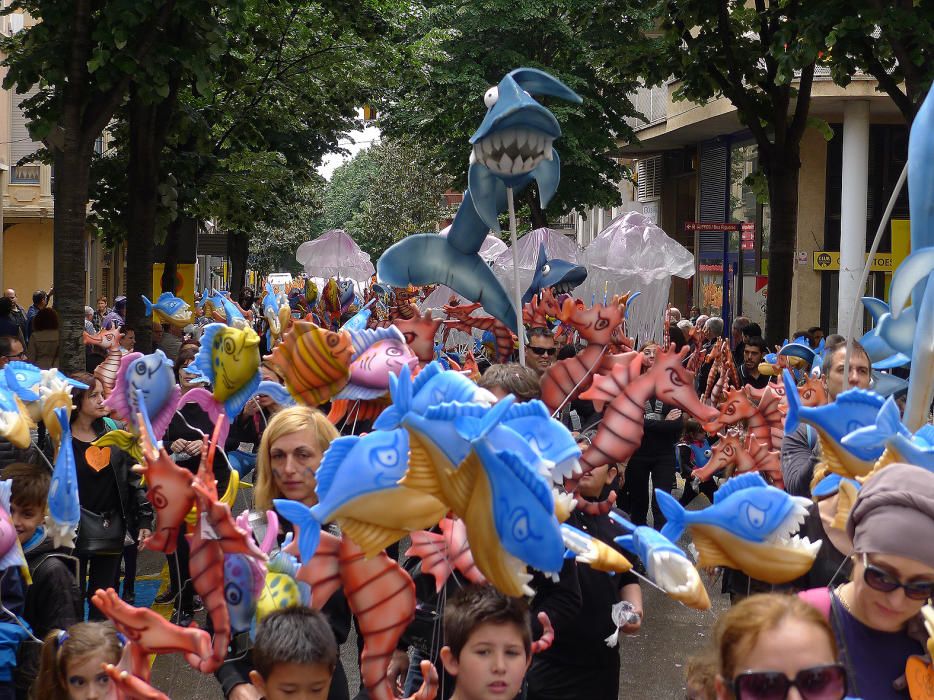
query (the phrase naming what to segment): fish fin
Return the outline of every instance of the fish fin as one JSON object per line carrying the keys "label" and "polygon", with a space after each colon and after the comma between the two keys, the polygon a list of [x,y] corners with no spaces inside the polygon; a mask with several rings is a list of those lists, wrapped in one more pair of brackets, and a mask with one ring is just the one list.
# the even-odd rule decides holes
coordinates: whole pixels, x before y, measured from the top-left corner
{"label": "fish fin", "polygon": [[618,536],[614,538],[614,542],[619,546],[636,555],[637,553],[634,543],[634,535],[626,535],[624,536]]}
{"label": "fish fin", "polygon": [[845,531],[850,513],[854,505],[859,492],[856,486],[849,480],[844,479],[839,483],[836,513],[830,527]]}
{"label": "fish fin", "polygon": [[792,375],[787,369],[783,369],[783,380],[785,388],[785,393],[787,401],[787,411],[784,428],[786,433],[790,433],[797,429],[799,421],[799,411],[801,407],[801,400],[798,394],[797,387]]}
{"label": "fish fin", "polygon": [[466,511],[474,490],[474,485],[479,474],[483,473],[483,464],[476,452],[472,450],[459,466],[453,472],[447,476],[446,483],[450,498],[440,499],[456,513],[462,513]]}
{"label": "fish fin", "polygon": [[636,527],[633,523],[621,515],[614,509],[607,513],[611,520],[631,534],[635,531]]}
{"label": "fish fin", "polygon": [[359,436],[344,436],[333,440],[327,450],[315,475],[315,479],[317,483],[316,491],[319,501],[324,500],[340,467],[349,453],[361,439]]}
{"label": "fish fin", "polygon": [[388,392],[384,389],[372,389],[356,385],[352,383],[347,383],[341,391],[335,394],[334,398],[338,399],[361,400],[369,400],[377,398],[386,394]]}
{"label": "fish fin", "polygon": [[759,472],[751,472],[732,477],[720,486],[714,497],[714,504],[720,503],[735,492],[751,488],[760,488],[768,485]]}
{"label": "fish fin", "polygon": [[224,406],[228,416],[238,416],[247,402],[256,394],[256,390],[260,383],[262,377],[258,369],[251,379],[246,383],[234,394],[226,399]]}
{"label": "fish fin", "polygon": [[147,317],[152,316],[153,310],[153,304],[146,296],[141,294],[142,301],[144,302],[145,310],[144,315]]}
{"label": "fish fin", "polygon": [[[437,361],[433,361],[424,367],[415,377],[411,382],[411,395],[413,396],[418,394],[430,380],[444,371],[441,365]],[[408,367],[404,366],[403,371],[408,371]]]}
{"label": "fish fin", "polygon": [[[484,165],[474,162],[469,165],[468,172],[468,188],[471,198],[471,203],[477,215],[488,228],[496,234],[500,232],[498,214],[501,209],[500,203],[506,199],[506,185]],[[469,252],[476,252],[479,248],[479,244],[476,249]],[[449,237],[454,233],[453,226]],[[482,244],[482,236],[479,240]]]}
{"label": "fish fin", "polygon": [[310,562],[318,547],[321,532],[320,524],[312,514],[311,509],[299,502],[286,499],[274,499],[273,503],[277,511],[299,529],[298,542],[298,547],[303,565]]}
{"label": "fish fin", "polygon": [[660,509],[665,516],[667,520],[666,524],[662,528],[661,534],[673,542],[682,534],[686,526],[685,519],[685,509],[668,493],[660,489],[655,489],[656,500]]}
{"label": "fish fin", "polygon": [[811,493],[814,498],[822,498],[830,496],[837,492],[842,478],[840,475],[830,473],[825,470],[820,476],[816,473],[811,485]]}
{"label": "fish fin", "polygon": [[544,403],[538,399],[534,399],[529,401],[521,403],[515,403],[511,406],[504,419],[506,422],[520,418],[531,417],[550,418],[551,415]]}
{"label": "fish fin", "polygon": [[404,530],[399,530],[384,528],[374,524],[351,518],[339,518],[339,524],[342,531],[356,544],[363,550],[366,558],[370,558],[378,554],[388,547],[405,537],[408,533]]}
{"label": "fish fin", "polygon": [[409,430],[409,461],[406,473],[398,484],[427,494],[442,500],[438,474],[431,455],[424,441],[425,439],[415,431]]}
{"label": "fish fin", "polygon": [[222,323],[212,323],[204,327],[201,338],[201,346],[198,353],[195,358],[195,363],[197,367],[202,373],[206,377],[213,382],[215,375],[211,359],[211,353],[214,337],[217,333],[223,331],[227,326]]}
{"label": "fish fin", "polygon": [[508,395],[486,411],[484,416],[478,421],[468,417],[461,417],[454,419],[455,427],[463,439],[470,441],[480,439],[484,437],[503,420],[506,414],[515,401],[515,396]]}
{"label": "fish fin", "polygon": [[488,413],[489,407],[481,404],[453,401],[451,402],[446,402],[430,407],[425,411],[424,416],[425,420],[452,421],[460,417],[466,417],[472,419],[480,419]]}
{"label": "fish fin", "polygon": [[550,160],[543,160],[539,164],[531,173],[538,185],[539,193],[539,199],[543,207],[547,206],[556,192],[560,181],[560,158],[556,149],[552,148],[552,156]]}

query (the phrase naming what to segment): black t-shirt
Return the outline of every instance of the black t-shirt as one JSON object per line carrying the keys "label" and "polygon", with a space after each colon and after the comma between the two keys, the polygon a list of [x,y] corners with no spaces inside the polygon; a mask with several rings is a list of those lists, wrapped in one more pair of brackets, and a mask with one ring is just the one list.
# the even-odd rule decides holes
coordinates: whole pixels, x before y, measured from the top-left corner
{"label": "black t-shirt", "polygon": [[[618,648],[606,646],[605,639],[617,629],[611,618],[611,607],[620,600],[620,591],[626,585],[639,582],[633,573],[612,575],[580,563],[577,567],[582,602],[580,610],[572,619],[564,621],[560,628],[555,625],[555,641],[551,648],[540,654],[542,661],[562,666],[604,666],[619,656]],[[633,560],[633,555],[621,549],[614,543],[613,538],[628,533],[605,515],[592,516],[575,509],[567,523],[604,542]]]}
{"label": "black t-shirt", "polygon": [[85,509],[98,514],[121,512],[120,497],[112,464],[115,454],[120,451],[113,446],[100,449],[109,451],[111,456],[109,463],[98,471],[89,465],[85,452],[92,447],[90,443],[82,441],[73,436],[72,441],[74,452],[80,504]]}
{"label": "black t-shirt", "polygon": [[759,374],[759,376],[754,378],[748,375],[744,365],[740,365],[739,368],[741,382],[743,386],[749,385],[757,389],[765,388],[769,382],[770,378],[768,375],[763,374]]}

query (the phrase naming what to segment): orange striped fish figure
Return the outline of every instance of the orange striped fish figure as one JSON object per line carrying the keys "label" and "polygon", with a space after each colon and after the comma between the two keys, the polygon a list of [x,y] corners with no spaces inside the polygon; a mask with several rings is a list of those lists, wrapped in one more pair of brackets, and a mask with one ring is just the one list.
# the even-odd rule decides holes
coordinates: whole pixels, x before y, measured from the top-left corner
{"label": "orange striped fish figure", "polygon": [[346,385],[350,377],[350,364],[354,349],[349,335],[345,332],[334,332],[323,329],[308,321],[295,321],[293,328],[273,351],[272,360],[284,373],[287,387],[296,400],[307,405],[316,406],[326,402]]}

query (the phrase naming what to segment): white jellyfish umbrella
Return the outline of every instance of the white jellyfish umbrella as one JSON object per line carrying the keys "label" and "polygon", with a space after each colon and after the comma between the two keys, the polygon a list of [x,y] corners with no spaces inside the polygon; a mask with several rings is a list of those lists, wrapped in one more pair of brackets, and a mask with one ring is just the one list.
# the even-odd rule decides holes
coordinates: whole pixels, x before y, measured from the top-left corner
{"label": "white jellyfish umbrella", "polygon": [[605,295],[623,294],[629,291],[641,293],[628,310],[627,334],[641,342],[651,339],[660,342],[663,338],[663,317],[669,294],[672,276],[691,278],[695,273],[694,257],[686,248],[670,237],[658,226],[640,212],[627,212],[613,220],[584,250],[581,262],[588,268],[588,278],[576,294],[588,302],[592,299],[602,302]]}
{"label": "white jellyfish umbrella", "polygon": [[304,266],[306,274],[323,279],[334,278],[349,279],[364,283],[374,274],[375,269],[368,254],[364,252],[346,232],[340,229],[333,229],[325,232],[313,240],[304,243],[296,250],[296,260]]}

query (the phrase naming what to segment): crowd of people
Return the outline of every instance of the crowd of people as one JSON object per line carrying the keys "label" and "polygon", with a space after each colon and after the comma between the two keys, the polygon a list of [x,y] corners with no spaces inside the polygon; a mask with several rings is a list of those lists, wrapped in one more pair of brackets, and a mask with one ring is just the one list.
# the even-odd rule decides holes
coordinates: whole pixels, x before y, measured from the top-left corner
{"label": "crowd of people", "polygon": [[[801,533],[824,542],[811,573],[781,590],[735,572],[719,572],[732,606],[718,621],[711,646],[690,661],[685,682],[688,698],[841,700],[846,695],[870,700],[907,697],[904,673],[908,658],[926,653],[920,609],[934,594],[934,473],[912,465],[894,465],[863,486],[843,530],[830,525],[836,497],[814,501]],[[0,443],[1,476],[12,481],[11,516],[28,565],[30,582],[11,566],[0,578],[2,605],[28,623],[32,635],[20,645],[19,660],[0,681],[0,697],[101,698],[113,690],[100,663],[118,663],[124,641],[89,599],[98,588],[115,588],[126,602],[134,603],[137,551],[154,526],[152,508],[129,455],[116,447],[98,451],[91,443],[117,426],[105,406],[101,381],[91,373],[72,376],[89,388],[75,391],[71,427],[82,515],[75,549],[54,546],[45,526],[52,452],[48,431],[40,422],[28,451]],[[416,558],[406,558],[396,545],[387,551],[413,576],[419,605],[387,669],[402,697],[418,690],[426,661],[434,662],[443,681],[438,697],[465,700],[488,698],[616,698],[619,694],[620,650],[605,641],[615,634],[636,634],[651,611],[643,604],[642,562],[631,573],[614,576],[568,558],[557,579],[535,573],[531,600],[509,598],[489,587],[472,585],[456,570],[440,589]],[[229,700],[362,697],[349,685],[338,651],[356,622],[340,590],[318,612],[305,608],[281,610],[266,617],[254,632],[236,636],[216,679]],[[233,479],[252,485],[251,524],[258,541],[264,540],[265,514],[279,497],[314,506],[317,470],[328,447],[342,433],[365,431],[365,423],[330,424],[322,410],[301,406],[285,407],[264,395],[248,402],[240,415],[230,417],[231,429],[213,467],[221,494]],[[701,495],[713,502],[718,480],[694,483],[691,446],[713,445],[717,438],[673,406],[653,397],[643,405],[645,436],[628,463],[603,465],[582,476],[577,493],[583,502],[615,501],[615,508],[635,524],[661,529],[665,521],[651,490],[677,491],[684,506]],[[58,362],[51,340],[58,324],[45,292],[24,312],[10,289],[0,301],[0,363],[28,359],[43,368]],[[520,402],[539,397],[541,376],[556,362],[581,350],[544,329],[531,329],[526,346],[527,367],[515,363],[486,365],[478,383],[499,399],[511,393]],[[846,344],[816,327],[802,333],[814,349],[823,344],[822,376],[830,402],[848,388],[871,388],[870,359],[857,343],[846,365]],[[173,417],[162,442],[176,464],[195,472],[212,420],[197,403],[188,403]],[[787,492],[809,498],[815,466],[823,458],[812,432],[803,427],[785,435],[780,454]],[[156,603],[173,604],[172,623],[189,626],[202,606],[191,585],[188,541],[180,531],[175,552],[167,557],[169,581]],[[173,361],[175,380],[183,394],[195,386],[190,370],[206,320],[202,311],[188,328],[159,327],[149,351],[161,350]],[[759,370],[767,349],[757,325],[741,318],[731,324],[729,340],[741,384],[761,390],[771,379]],[[669,339],[678,348],[700,333],[708,350],[725,335],[723,320],[692,310],[690,319],[669,311]],[[104,297],[86,310],[88,334],[119,327],[125,351],[140,350],[124,320],[126,299],[119,296],[111,309]],[[574,398],[558,416],[585,447],[593,438],[602,416],[591,402]],[[568,523],[611,546],[626,531],[597,509],[577,508]],[[532,655],[532,641],[543,634],[542,612],[556,631],[551,647]],[[643,372],[650,370],[662,348],[652,341],[641,346]],[[284,384],[279,367],[264,360],[263,379]],[[697,391],[702,394],[710,363],[697,371]],[[247,289],[239,305],[252,310],[258,301]],[[280,513],[279,543],[293,527]],[[624,613],[617,623],[612,611],[622,604]]]}

